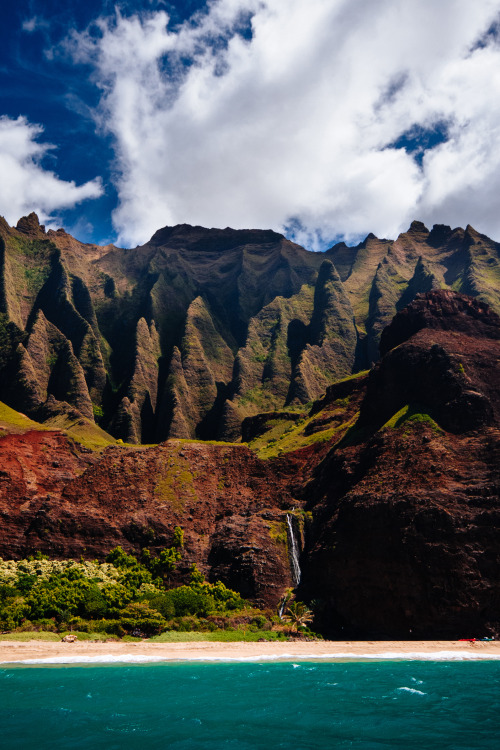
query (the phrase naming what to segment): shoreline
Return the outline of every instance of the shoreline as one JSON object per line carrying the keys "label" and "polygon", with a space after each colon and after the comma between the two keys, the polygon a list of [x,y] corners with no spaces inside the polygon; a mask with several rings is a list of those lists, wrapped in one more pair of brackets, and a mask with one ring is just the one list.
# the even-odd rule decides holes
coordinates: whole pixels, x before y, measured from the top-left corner
{"label": "shoreline", "polygon": [[58,664],[190,662],[299,661],[333,661],[420,660],[456,661],[471,660],[500,660],[500,641],[483,642],[439,641],[324,641],[302,642],[184,642],[171,643],[123,642],[96,643],[87,641],[74,643],[31,641],[20,642],[0,641],[0,666],[20,664]]}

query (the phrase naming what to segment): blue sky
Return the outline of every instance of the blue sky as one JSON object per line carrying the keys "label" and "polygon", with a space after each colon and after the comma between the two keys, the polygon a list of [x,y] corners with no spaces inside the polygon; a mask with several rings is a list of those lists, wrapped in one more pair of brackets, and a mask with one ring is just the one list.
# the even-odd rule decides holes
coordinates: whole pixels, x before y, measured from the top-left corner
{"label": "blue sky", "polygon": [[371,232],[393,238],[415,218],[431,223],[468,224],[500,240],[500,49],[498,41],[499,0],[327,0],[213,0],[209,3],[150,0],[118,2],[19,0],[2,9],[0,37],[0,212],[12,224],[27,211],[36,210],[49,226],[63,225],[80,239],[132,246],[146,241],[158,227],[183,222],[213,226],[273,228],[316,250],[342,238],[351,243]]}
{"label": "blue sky", "polygon": [[[97,133],[91,110],[99,105],[99,90],[88,79],[89,71],[75,65],[64,56],[51,56],[49,52],[65,41],[70,30],[83,31],[99,17],[113,15],[118,5],[124,14],[149,13],[161,9],[170,13],[173,25],[181,23],[205,6],[204,2],[189,0],[175,3],[151,0],[118,3],[92,0],[77,3],[73,0],[17,0],[2,8],[2,23],[0,27],[0,114],[14,118],[21,116],[43,126],[43,141],[55,145],[43,160],[46,168],[55,171],[62,180],[83,183],[100,176],[103,182],[102,197],[52,212],[64,226],[74,230],[83,241],[105,242],[116,239],[116,232],[112,225],[111,214],[119,201],[112,179],[114,164],[113,141],[111,134]],[[0,180],[8,181],[7,173]]]}

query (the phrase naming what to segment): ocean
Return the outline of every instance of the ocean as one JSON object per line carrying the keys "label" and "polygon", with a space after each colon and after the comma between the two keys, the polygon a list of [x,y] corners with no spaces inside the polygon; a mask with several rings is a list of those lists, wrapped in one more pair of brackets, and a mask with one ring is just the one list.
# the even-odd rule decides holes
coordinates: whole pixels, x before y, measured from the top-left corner
{"label": "ocean", "polygon": [[346,748],[358,750],[413,750],[497,750],[500,746],[500,661],[371,661],[326,662],[300,661],[209,663],[188,662],[135,664],[35,665],[0,665],[0,747],[5,750],[222,750],[286,749],[291,750]]}

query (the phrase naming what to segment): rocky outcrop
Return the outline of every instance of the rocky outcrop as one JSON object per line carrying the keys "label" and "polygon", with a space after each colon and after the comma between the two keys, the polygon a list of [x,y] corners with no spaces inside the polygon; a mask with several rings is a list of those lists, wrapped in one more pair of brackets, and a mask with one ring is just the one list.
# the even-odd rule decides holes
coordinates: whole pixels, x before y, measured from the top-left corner
{"label": "rocky outcrop", "polygon": [[26,345],[19,343],[13,356],[14,362],[9,362],[10,370],[16,372],[16,378],[9,383],[6,389],[12,406],[39,419],[43,407],[49,397],[69,403],[85,417],[93,419],[93,410],[83,370],[73,352],[71,344],[54,325],[48,322],[42,311],[38,311],[32,330],[26,341]]}
{"label": "rocky outcrop", "polygon": [[500,632],[500,412],[500,359],[499,318],[479,301],[449,292],[437,291],[419,297],[405,310],[398,314],[382,337],[384,356],[370,374],[358,421],[321,462],[303,494],[314,517],[302,587],[303,595],[318,600],[324,629],[331,634],[371,635],[375,637],[459,637]]}
{"label": "rocky outcrop", "polygon": [[16,229],[23,234],[28,235],[26,236],[37,238],[45,234],[45,225],[40,225],[37,213],[32,212],[27,216],[20,218],[16,226]]}
{"label": "rocky outcrop", "polygon": [[447,331],[463,334],[470,338],[479,338],[500,340],[500,317],[496,314],[482,301],[465,295],[459,295],[449,291],[443,290],[424,295],[417,295],[416,300],[394,318],[382,334],[380,348],[381,356],[385,354],[406,341],[423,329]]}
{"label": "rocky outcrop", "polygon": [[300,354],[307,342],[306,330],[314,310],[314,287],[306,283],[292,298],[279,296],[267,305],[250,321],[245,345],[239,349],[235,361],[235,385],[236,393],[233,401],[243,420],[245,416],[266,410],[273,406],[284,406],[289,399],[291,381],[294,367]]}

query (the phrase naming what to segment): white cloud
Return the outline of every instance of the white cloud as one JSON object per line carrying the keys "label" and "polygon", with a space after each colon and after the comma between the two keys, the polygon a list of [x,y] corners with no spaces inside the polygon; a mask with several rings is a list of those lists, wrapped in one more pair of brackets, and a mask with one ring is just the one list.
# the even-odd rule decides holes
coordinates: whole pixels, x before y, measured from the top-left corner
{"label": "white cloud", "polygon": [[29,123],[23,116],[13,119],[1,115],[0,120],[0,206],[2,214],[10,224],[15,224],[20,217],[34,210],[43,221],[50,221],[50,214],[59,209],[69,208],[86,199],[99,197],[103,192],[100,180],[94,180],[78,186],[72,181],[68,182],[60,179],[54,173],[43,168],[42,159],[53,146],[36,140],[44,130],[41,126]]}
{"label": "white cloud", "polygon": [[35,31],[38,27],[38,20],[35,16],[31,18],[26,20],[22,23],[22,30],[28,33],[31,33]]}
{"label": "white cloud", "polygon": [[[500,0],[377,0],[213,0],[206,14],[172,32],[166,12],[99,20],[99,32],[73,36],[70,43],[76,59],[92,63],[102,93],[100,123],[115,136],[119,205],[113,216],[122,243],[143,243],[159,227],[180,222],[216,226],[283,228],[293,217],[303,228],[301,238],[312,242],[316,230],[326,238],[341,234],[351,238],[373,231],[380,236],[394,236],[414,218],[456,224],[469,222],[495,236],[500,236],[500,212],[497,205],[500,183],[500,50],[493,35],[477,45],[500,13]],[[414,125],[429,129],[446,120],[450,140],[426,152],[421,169],[407,151],[389,146]],[[244,17],[252,16],[250,41],[237,32]]]}

